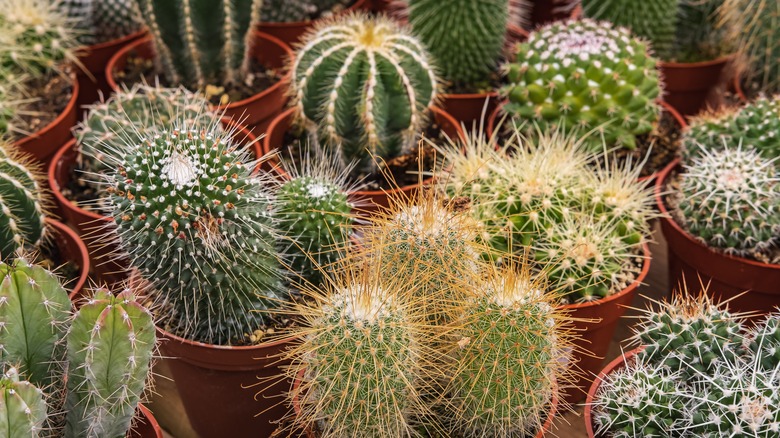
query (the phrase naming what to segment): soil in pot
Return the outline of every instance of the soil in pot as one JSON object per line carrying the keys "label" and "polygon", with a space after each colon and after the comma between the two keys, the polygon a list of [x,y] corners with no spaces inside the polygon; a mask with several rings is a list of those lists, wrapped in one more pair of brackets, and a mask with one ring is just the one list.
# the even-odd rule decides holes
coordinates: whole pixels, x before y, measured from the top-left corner
{"label": "soil in pot", "polygon": [[19,121],[10,133],[11,140],[20,140],[31,134],[39,131],[53,122],[67,107],[72,97],[73,85],[71,76],[66,74],[33,78],[25,87],[29,92],[29,98],[16,109],[19,116]]}

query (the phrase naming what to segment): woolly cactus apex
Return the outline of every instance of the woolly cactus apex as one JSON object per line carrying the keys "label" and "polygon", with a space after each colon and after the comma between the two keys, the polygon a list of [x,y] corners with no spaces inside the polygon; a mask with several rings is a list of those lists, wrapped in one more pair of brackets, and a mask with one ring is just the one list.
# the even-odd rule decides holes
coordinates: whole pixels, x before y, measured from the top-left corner
{"label": "woolly cactus apex", "polygon": [[409,0],[409,22],[414,32],[431,52],[441,70],[442,78],[460,84],[471,84],[481,81],[487,81],[491,73],[496,70],[502,53],[509,14],[509,0],[452,0],[444,2],[437,0]]}
{"label": "woolly cactus apex", "polygon": [[346,164],[356,161],[361,169],[373,170],[376,166],[374,158],[391,159],[410,147],[416,135],[425,124],[427,108],[432,105],[436,97],[437,80],[428,57],[421,43],[398,24],[386,18],[372,18],[352,14],[323,23],[307,35],[291,65],[292,79],[290,92],[293,96],[299,117],[307,124],[317,126],[319,136],[327,149]]}
{"label": "woolly cactus apex", "polygon": [[532,276],[527,266],[509,266],[501,270],[491,267],[485,277],[473,276],[474,298],[463,302],[464,317],[457,333],[461,339],[458,343],[459,349],[455,354],[458,362],[453,371],[448,409],[452,411],[454,427],[460,428],[464,436],[482,436],[499,437],[535,435],[545,420],[552,399],[560,386],[567,383],[568,354],[571,350],[570,334],[565,327],[566,314],[556,310],[556,298],[545,293],[541,278]]}
{"label": "woolly cactus apex", "polygon": [[133,292],[127,289],[115,296],[105,289],[98,289],[80,309],[73,320],[68,336],[68,386],[66,436],[79,437],[121,437],[126,434],[145,386],[155,345],[155,330],[151,313],[137,302]]}
{"label": "woolly cactus apex", "polygon": [[663,59],[668,59],[672,57],[675,46],[676,27],[680,6],[680,0],[656,0],[637,2],[631,0],[583,0],[582,3],[584,15],[589,18],[611,22],[615,25],[627,27],[634,34],[649,41],[653,50]]}
{"label": "woolly cactus apex", "polygon": [[67,330],[67,324],[70,318],[71,303],[57,276],[41,267],[29,264],[25,259],[20,258],[6,264],[0,261],[0,275],[2,279],[0,286],[0,344],[2,348],[0,355],[0,363],[4,366],[15,366],[22,375],[33,384],[41,388],[48,388],[59,379],[59,362],[64,358],[64,353],[59,346]]}
{"label": "woolly cactus apex", "polygon": [[221,132],[214,121],[211,126],[194,128],[183,122],[174,122],[174,129],[160,131],[114,152],[112,160],[123,163],[107,178],[111,205],[108,212],[115,220],[121,247],[128,251],[133,266],[137,267],[143,277],[154,283],[157,298],[172,308],[171,322],[181,324],[176,330],[185,337],[208,343],[223,344],[239,342],[264,322],[264,311],[285,299],[280,280],[279,263],[274,247],[277,233],[269,208],[269,201],[274,184],[273,177],[265,173],[253,174],[256,164],[233,138],[234,132]]}
{"label": "woolly cactus apex", "polygon": [[703,114],[692,119],[688,129],[684,134],[683,139],[687,152],[693,155],[699,155],[701,147],[709,150],[727,147],[737,148],[740,144],[746,148],[756,148],[764,157],[769,159],[780,156],[780,95],[769,98],[761,96],[742,107],[734,107],[718,111]]}
{"label": "woolly cactus apex", "polygon": [[143,18],[153,37],[157,56],[158,68],[166,77],[170,83],[182,84],[191,89],[202,89],[211,84],[219,85],[240,82],[249,71],[250,51],[253,39],[253,24],[259,22],[263,0],[227,1],[199,0],[134,0],[142,14]]}
{"label": "woolly cactus apex", "polygon": [[736,359],[741,342],[742,317],[729,312],[726,306],[713,303],[706,293],[706,287],[695,296],[688,292],[687,286],[683,285],[683,291],[676,293],[669,302],[659,302],[657,310],[647,310],[634,330],[633,340],[646,347],[639,355],[640,359],[655,364],[662,364],[674,371],[680,371],[684,379],[693,377],[698,373],[710,373],[720,362],[731,362]]}
{"label": "woolly cactus apex", "polygon": [[36,438],[43,435],[43,424],[47,417],[47,408],[42,391],[31,383],[20,379],[18,372],[15,368],[9,368],[0,378],[0,427],[8,437],[29,437]]}
{"label": "woolly cactus apex", "polygon": [[682,393],[686,390],[682,386],[679,376],[670,372],[664,367],[639,361],[627,361],[624,367],[610,373],[601,382],[592,406],[593,420],[599,435],[621,438],[636,438],[640,437],[655,438],[675,436],[673,432],[683,424],[686,399]]}
{"label": "woolly cactus apex", "polygon": [[701,150],[701,156],[693,159],[681,176],[681,180],[671,202],[677,205],[673,212],[676,220],[694,236],[708,246],[734,255],[759,257],[777,244],[780,230],[780,177],[777,171],[778,158],[764,160],[756,150],[737,147],[716,151]]}
{"label": "woolly cactus apex", "polygon": [[26,157],[13,151],[13,146],[0,139],[0,258],[6,259],[20,253],[25,247],[38,246],[45,233],[44,215],[48,204],[43,192],[42,179],[35,164],[30,163]]}
{"label": "woolly cactus apex", "polygon": [[631,36],[628,30],[589,20],[549,24],[530,35],[527,42],[518,45],[517,61],[508,65],[506,69],[510,84],[501,90],[510,102],[504,108],[510,115],[533,121],[545,130],[553,126],[570,131],[576,129],[583,133],[595,131],[587,140],[589,148],[595,152],[602,152],[604,140],[608,146],[618,145],[628,149],[636,149],[636,136],[651,133],[658,119],[660,110],[656,100],[662,92],[655,59],[649,55],[646,44]]}
{"label": "woolly cactus apex", "polygon": [[751,354],[757,357],[757,361],[764,370],[769,371],[780,368],[780,313],[774,313],[767,316],[763,323],[752,329],[745,337],[746,344]]}

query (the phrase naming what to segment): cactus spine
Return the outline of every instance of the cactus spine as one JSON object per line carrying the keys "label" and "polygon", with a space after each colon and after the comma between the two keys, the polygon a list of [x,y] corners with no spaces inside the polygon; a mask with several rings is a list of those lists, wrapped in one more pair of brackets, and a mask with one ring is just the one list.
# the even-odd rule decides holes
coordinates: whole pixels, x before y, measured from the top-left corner
{"label": "cactus spine", "polygon": [[763,323],[752,329],[745,338],[746,344],[751,354],[755,355],[760,366],[767,371],[771,371],[780,367],[780,314],[774,313],[766,317]]}
{"label": "cactus spine", "polygon": [[41,390],[30,383],[19,379],[18,371],[13,368],[6,370],[0,380],[0,427],[8,437],[31,437],[36,438],[40,436],[43,430],[43,424],[46,419],[47,408],[43,398],[43,394]]}
{"label": "cactus spine", "polygon": [[375,170],[376,164],[372,158],[391,159],[409,148],[417,133],[425,125],[427,109],[436,99],[437,80],[427,55],[420,42],[397,24],[385,18],[369,18],[359,15],[350,15],[321,24],[308,35],[297,53],[291,69],[293,75],[290,89],[298,115],[307,125],[316,126],[320,138],[329,152],[346,164],[357,161],[360,170]]}
{"label": "cactus spine", "polygon": [[32,163],[26,163],[25,157],[14,153],[11,145],[0,139],[0,255],[4,260],[15,255],[28,246],[38,246],[45,232],[44,215],[47,204],[36,168]]}

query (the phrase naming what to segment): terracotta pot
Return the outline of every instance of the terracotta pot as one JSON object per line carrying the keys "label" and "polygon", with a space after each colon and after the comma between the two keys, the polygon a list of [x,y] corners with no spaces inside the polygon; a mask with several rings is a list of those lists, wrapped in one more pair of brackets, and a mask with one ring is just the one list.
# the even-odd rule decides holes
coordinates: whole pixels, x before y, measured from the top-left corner
{"label": "terracotta pot", "polygon": [[780,306],[780,265],[764,263],[739,257],[730,256],[710,249],[681,228],[670,215],[663,199],[667,181],[673,173],[677,171],[680,165],[679,160],[675,160],[661,174],[656,183],[656,203],[662,214],[661,225],[663,233],[668,245],[669,283],[676,286],[684,281],[688,285],[710,284],[706,292],[717,301],[729,300],[730,311],[741,312],[757,312],[756,317],[774,310],[775,306]]}
{"label": "terracotta pot", "polygon": [[[300,22],[263,22],[257,27],[260,31],[277,38],[286,44],[292,46],[300,42],[303,35],[315,26],[319,19]],[[367,0],[356,0],[353,4],[337,15],[339,15],[353,11],[366,11],[371,10],[372,6],[371,1]]]}
{"label": "terracotta pot", "polygon": [[577,349],[573,357],[577,366],[582,372],[574,382],[572,388],[568,389],[564,397],[568,403],[576,403],[582,401],[585,397],[587,389],[591,384],[596,373],[601,369],[610,344],[620,319],[625,313],[636,295],[636,290],[646,277],[649,271],[651,260],[651,255],[648,247],[645,243],[643,247],[644,261],[641,272],[631,285],[618,293],[603,299],[591,302],[561,306],[560,309],[567,312],[574,321],[572,325],[575,332],[582,337],[575,342]]}
{"label": "terracotta pot", "polygon": [[[214,107],[214,111],[224,111],[224,116],[236,120],[257,134],[263,133],[272,119],[282,111],[287,101],[286,90],[292,74],[287,71],[280,80],[265,90],[249,98],[240,101]],[[277,70],[286,70],[287,62],[295,56],[288,46],[278,39],[270,35],[256,31],[252,54],[255,59],[262,61],[264,65]],[[152,59],[155,55],[151,36],[133,42],[117,52],[109,61],[106,67],[106,73],[107,81],[112,90],[116,91],[120,88],[113,73],[124,69],[128,59],[132,54],[147,59]]]}
{"label": "terracotta pot", "polygon": [[221,346],[189,341],[169,333],[158,327],[157,331],[161,341],[160,347],[162,355],[173,376],[186,413],[194,430],[202,437],[265,438],[270,437],[277,427],[277,423],[288,411],[283,399],[292,382],[285,380],[269,381],[276,376],[284,375],[280,367],[287,365],[277,357],[289,344],[283,341],[271,342],[255,346],[239,347]]}
{"label": "terracotta pot", "polygon": [[52,234],[50,236],[64,260],[62,261],[77,264],[79,274],[74,283],[66,284],[66,289],[70,290],[69,295],[72,299],[81,294],[89,276],[90,264],[89,255],[86,246],[75,232],[63,223],[50,218],[45,218],[45,222],[48,230]]}
{"label": "terracotta pot", "polygon": [[[360,208],[360,212],[370,212],[375,211],[380,207],[388,207],[390,198],[401,193],[410,198],[421,185],[413,184],[390,190],[357,190],[349,194],[364,201],[365,206]],[[293,123],[295,108],[290,108],[273,120],[263,141],[263,155],[276,150],[282,150],[285,135]],[[461,127],[452,116],[438,108],[432,106],[431,110],[433,117],[446,135],[453,139],[457,138],[464,139],[465,135]],[[276,171],[286,179],[286,173],[282,167],[277,164]],[[429,184],[433,178],[424,179],[423,184]]]}
{"label": "terracotta pot", "polygon": [[726,82],[723,72],[734,56],[726,56],[710,61],[690,63],[664,62],[659,62],[659,68],[664,79],[664,101],[668,103],[684,116],[693,115],[708,107],[716,108],[722,105]]}
{"label": "terracotta pot", "polygon": [[86,71],[78,70],[79,93],[78,102],[78,106],[89,105],[100,100],[100,94],[107,98],[110,94],[112,90],[107,81],[105,74],[105,68],[111,57],[117,52],[125,46],[133,42],[142,38],[146,35],[146,29],[123,37],[79,49],[78,60]]}
{"label": "terracotta pot", "polygon": [[595,398],[601,384],[610,373],[623,368],[627,362],[634,361],[636,356],[645,347],[640,347],[625,353],[621,356],[616,358],[603,369],[590,387],[585,404],[584,417],[585,425],[588,438],[595,438],[592,407],[595,401]]}
{"label": "terracotta pot", "polygon": [[72,137],[71,128],[76,124],[78,115],[77,104],[79,93],[79,85],[75,73],[72,76],[72,93],[67,105],[55,120],[38,131],[26,137],[16,141],[14,144],[22,151],[32,155],[36,160],[44,165],[48,165],[51,158],[58,149]]}
{"label": "terracotta pot", "polygon": [[151,412],[142,405],[139,405],[135,421],[132,428],[128,434],[128,438],[163,438],[163,434],[162,430]]}

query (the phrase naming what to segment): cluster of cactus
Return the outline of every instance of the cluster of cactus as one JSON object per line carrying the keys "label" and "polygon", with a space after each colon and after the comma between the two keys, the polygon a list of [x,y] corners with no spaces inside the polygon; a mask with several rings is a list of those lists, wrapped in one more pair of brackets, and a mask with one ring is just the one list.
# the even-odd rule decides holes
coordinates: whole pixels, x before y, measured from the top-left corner
{"label": "cluster of cactus", "polygon": [[432,69],[432,64],[421,43],[398,24],[385,17],[371,18],[361,15],[351,14],[319,25],[306,37],[291,66],[292,76],[290,93],[293,97],[298,118],[309,128],[316,129],[318,138],[328,152],[346,164],[357,162],[359,171],[376,170],[376,158],[388,160],[411,148],[427,118],[427,109],[435,101],[437,90],[437,79]]}
{"label": "cluster of cactus", "polygon": [[628,149],[636,149],[637,136],[653,132],[661,111],[656,101],[662,92],[655,59],[648,52],[647,44],[633,37],[627,29],[612,27],[609,23],[586,20],[550,24],[532,33],[526,42],[518,45],[516,60],[505,68],[509,84],[502,88],[502,93],[508,100],[505,110],[510,115],[530,122],[543,130],[555,128],[589,134],[587,142],[592,151],[601,152],[606,142],[608,148],[619,146]]}
{"label": "cluster of cactus", "polygon": [[82,45],[93,45],[124,37],[139,31],[142,27],[142,21],[136,5],[132,0],[62,0],[58,4],[60,10],[73,21],[73,26],[83,32],[77,37]]}
{"label": "cluster of cactus", "polygon": [[[3,368],[0,421],[10,432],[10,436],[53,436],[76,437],[117,437],[126,435],[145,386],[155,345],[155,332],[151,313],[135,301],[134,293],[127,289],[115,296],[105,289],[98,289],[73,315],[71,301],[56,275],[19,257],[9,264],[0,262],[0,274],[3,278],[0,288],[0,339],[4,348],[0,364]],[[67,396],[63,393],[65,377],[67,381]]]}
{"label": "cluster of cactus", "polygon": [[191,2],[187,0],[134,0],[153,38],[156,54],[157,68],[171,84],[181,84],[191,89],[204,89],[209,85],[221,86],[226,84],[239,83],[251,72],[251,51],[254,38],[253,25],[260,21],[262,0],[254,0],[237,2],[228,0]]}
{"label": "cluster of cactus", "polygon": [[345,2],[342,0],[265,0],[262,8],[261,21],[267,23],[277,23],[300,22],[307,21],[330,11],[336,6]]}
{"label": "cluster of cactus", "polygon": [[0,140],[0,259],[6,259],[16,256],[26,248],[35,247],[41,242],[45,232],[44,216],[48,206],[47,199],[44,194],[42,178],[35,165],[23,156],[14,152],[13,146],[5,140]]}
{"label": "cluster of cactus", "polygon": [[487,81],[491,73],[497,69],[503,49],[510,8],[508,0],[489,0],[485,1],[455,0],[444,2],[436,0],[409,0],[409,21],[414,33],[426,46],[440,69],[442,78],[457,84],[471,84]]}

